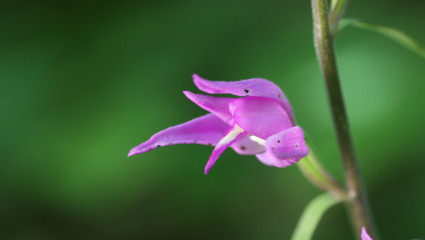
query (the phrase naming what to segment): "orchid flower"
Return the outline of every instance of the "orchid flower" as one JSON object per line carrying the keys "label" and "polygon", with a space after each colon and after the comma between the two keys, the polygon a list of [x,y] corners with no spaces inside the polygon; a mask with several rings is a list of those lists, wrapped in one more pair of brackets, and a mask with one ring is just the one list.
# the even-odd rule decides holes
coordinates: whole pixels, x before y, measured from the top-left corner
{"label": "orchid flower", "polygon": [[176,126],[170,127],[155,134],[148,140],[130,150],[128,156],[147,152],[159,147],[177,144],[198,144],[215,146],[205,168],[205,175],[209,172],[221,154],[229,147],[233,148],[240,155],[255,155],[260,161],[266,165],[278,167],[285,167],[297,162],[308,154],[309,150],[305,143],[302,127],[296,126],[291,105],[280,88],[269,80],[257,78],[239,81],[210,81],[193,74],[194,83],[198,89],[209,94],[231,94],[241,98],[216,97],[184,91],[183,93],[193,102],[210,113]]}
{"label": "orchid flower", "polygon": [[364,226],[362,229],[361,238],[363,240],[373,240],[369,235],[366,230]]}

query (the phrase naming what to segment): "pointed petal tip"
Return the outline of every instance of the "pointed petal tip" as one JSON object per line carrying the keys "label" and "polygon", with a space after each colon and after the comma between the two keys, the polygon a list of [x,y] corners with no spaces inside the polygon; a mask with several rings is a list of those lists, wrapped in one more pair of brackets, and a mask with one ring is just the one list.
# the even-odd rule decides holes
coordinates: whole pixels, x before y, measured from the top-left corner
{"label": "pointed petal tip", "polygon": [[141,154],[147,152],[151,150],[153,150],[153,148],[146,147],[147,143],[149,145],[150,140],[149,142],[149,140],[136,146],[131,149],[130,150],[127,156],[128,157],[135,156],[133,155]]}
{"label": "pointed petal tip", "polygon": [[204,169],[204,174],[207,175],[213,167],[214,166],[216,161],[218,157],[216,159],[212,160],[210,155],[210,158],[207,163]]}
{"label": "pointed petal tip", "polygon": [[195,73],[194,73],[193,72],[192,77],[193,79],[201,77],[197,74]]}
{"label": "pointed petal tip", "polygon": [[157,147],[153,146],[152,145],[152,141],[151,139],[147,141],[140,144],[136,146],[131,149],[130,150],[127,156],[127,157],[131,157],[131,156],[148,152],[156,148],[158,148],[159,145],[155,146]]}
{"label": "pointed petal tip", "polygon": [[137,152],[135,148],[134,148],[130,150],[127,156],[128,157],[130,157],[137,154]]}
{"label": "pointed petal tip", "polygon": [[373,240],[367,232],[365,228],[366,227],[362,227],[361,239],[364,240]]}
{"label": "pointed petal tip", "polygon": [[193,81],[196,87],[200,90],[205,92],[210,93],[212,93],[207,90],[208,88],[205,86],[204,86],[207,81],[208,83],[208,81],[197,74],[193,73],[195,74],[192,75]]}
{"label": "pointed petal tip", "polygon": [[203,80],[198,74],[194,73],[193,75],[192,73],[192,78],[194,83],[195,83],[196,86],[197,84],[200,80]]}
{"label": "pointed petal tip", "polygon": [[204,174],[207,175],[211,169],[211,167],[208,168],[207,165],[204,170]]}
{"label": "pointed petal tip", "polygon": [[193,93],[189,91],[183,91],[184,95],[191,101],[203,109],[212,113],[223,121],[231,125],[233,125],[233,118],[230,112],[229,113],[229,108],[230,102],[234,101],[234,98],[215,97],[207,95]]}
{"label": "pointed petal tip", "polygon": [[185,90],[184,89],[183,93],[186,97],[190,99],[190,96],[193,96],[195,94],[189,91]]}
{"label": "pointed petal tip", "polygon": [[188,99],[196,104],[197,100],[196,102],[196,95],[198,95],[189,91],[185,91],[187,90],[183,91],[183,93]]}

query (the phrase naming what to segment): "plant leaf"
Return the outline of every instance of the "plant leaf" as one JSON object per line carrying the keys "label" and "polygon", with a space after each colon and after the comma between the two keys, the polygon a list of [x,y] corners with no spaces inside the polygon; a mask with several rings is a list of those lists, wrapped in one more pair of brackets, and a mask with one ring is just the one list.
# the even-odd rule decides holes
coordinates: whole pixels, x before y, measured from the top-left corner
{"label": "plant leaf", "polygon": [[378,33],[391,39],[396,42],[402,46],[424,58],[425,58],[425,48],[412,38],[402,31],[396,29],[383,26],[374,25],[357,20],[353,19],[343,19],[339,22],[338,31],[339,31],[348,26],[353,26],[361,29],[368,30],[373,32]]}
{"label": "plant leaf", "polygon": [[328,193],[324,193],[314,198],[307,206],[304,210],[298,222],[295,230],[292,236],[291,240],[309,240],[311,239],[316,228],[320,220],[324,214],[329,208],[343,200],[342,198],[337,198]]}

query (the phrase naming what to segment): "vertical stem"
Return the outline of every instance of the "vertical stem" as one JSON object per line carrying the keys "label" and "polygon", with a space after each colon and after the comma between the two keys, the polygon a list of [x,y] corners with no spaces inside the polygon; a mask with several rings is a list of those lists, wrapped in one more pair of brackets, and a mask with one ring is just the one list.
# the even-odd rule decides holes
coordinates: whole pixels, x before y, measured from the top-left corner
{"label": "vertical stem", "polygon": [[330,32],[328,17],[328,9],[326,0],[312,0],[314,32],[314,39],[316,51],[326,86],[331,107],[333,119],[344,166],[349,197],[350,197],[349,208],[352,222],[355,233],[359,238],[361,232],[361,228],[364,226],[370,234],[376,238],[375,230],[372,223],[370,211],[367,198],[367,195],[359,169],[350,133],[347,115],[345,109],[337,68],[335,55],[333,45],[333,38]]}

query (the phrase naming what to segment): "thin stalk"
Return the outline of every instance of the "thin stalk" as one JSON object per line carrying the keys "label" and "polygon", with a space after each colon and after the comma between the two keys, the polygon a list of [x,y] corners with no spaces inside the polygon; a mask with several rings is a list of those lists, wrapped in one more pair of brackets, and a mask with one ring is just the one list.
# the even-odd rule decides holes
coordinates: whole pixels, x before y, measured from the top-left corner
{"label": "thin stalk", "polygon": [[368,203],[366,190],[363,181],[358,165],[349,127],[348,120],[344,104],[337,68],[332,36],[330,30],[328,19],[328,9],[326,0],[312,0],[313,19],[314,29],[314,38],[315,46],[322,73],[324,78],[331,107],[333,120],[342,157],[345,173],[346,181],[348,192],[350,198],[349,205],[350,214],[354,230],[358,238],[359,238],[363,225],[374,238],[376,240],[375,228],[372,222],[371,215]]}
{"label": "thin stalk", "polygon": [[301,171],[306,178],[313,184],[319,188],[328,192],[337,198],[346,198],[347,195],[345,190],[341,187],[335,179],[329,175],[321,165],[318,160],[311,147],[309,147],[309,154],[304,158],[299,161],[297,165],[298,165]]}

